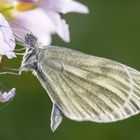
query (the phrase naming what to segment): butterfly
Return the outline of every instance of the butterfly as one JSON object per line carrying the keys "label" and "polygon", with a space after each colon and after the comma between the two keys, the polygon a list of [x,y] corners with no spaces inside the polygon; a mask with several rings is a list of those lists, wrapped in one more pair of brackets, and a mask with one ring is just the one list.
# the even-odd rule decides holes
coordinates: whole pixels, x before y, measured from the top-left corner
{"label": "butterfly", "polygon": [[90,121],[102,123],[106,123],[113,122],[125,119],[131,116],[138,114],[140,111],[140,72],[130,67],[120,63],[112,60],[91,55],[74,50],[66,48],[55,46],[41,46],[41,45],[37,37],[34,36],[29,30],[25,29],[21,30],[21,26],[15,25],[15,28],[13,28],[15,38],[18,43],[22,45],[26,48],[21,65],[19,71],[20,75],[23,71],[31,71],[37,77],[41,84],[47,92],[53,104],[51,116],[51,127],[52,131],[55,131],[62,121],[63,117],[66,117],[72,120],[79,121]]}
{"label": "butterfly", "polygon": [[51,116],[51,128],[54,132],[62,121],[64,116],[72,120],[79,121],[91,121],[95,122],[104,123],[113,122],[125,119],[131,116],[138,114],[140,111],[140,72],[130,67],[115,61],[109,59],[98,57],[70,49],[56,46],[39,46],[38,39],[31,33],[26,33],[24,41],[24,46],[26,43],[26,50],[19,71],[20,75],[24,71],[32,71],[35,76],[37,77],[41,84],[47,92],[53,104]]}

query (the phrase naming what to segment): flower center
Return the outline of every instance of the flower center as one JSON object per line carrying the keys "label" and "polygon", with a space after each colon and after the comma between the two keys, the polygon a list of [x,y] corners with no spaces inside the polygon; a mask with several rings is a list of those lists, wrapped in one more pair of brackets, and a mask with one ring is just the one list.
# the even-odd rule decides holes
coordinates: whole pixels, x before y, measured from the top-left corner
{"label": "flower center", "polygon": [[29,10],[34,9],[37,7],[36,3],[22,2],[16,2],[15,5],[16,10],[21,11],[25,11]]}
{"label": "flower center", "polygon": [[15,7],[11,4],[7,2],[0,2],[0,13],[1,13],[6,17],[10,17],[11,16],[11,12],[14,8]]}
{"label": "flower center", "polygon": [[38,2],[18,2],[20,1],[16,2],[15,3],[14,5],[16,10],[19,11],[26,11],[34,9],[38,7],[39,7],[41,0],[36,1]]}
{"label": "flower center", "polygon": [[20,11],[19,12],[31,10],[36,8],[40,6],[43,0],[37,0],[34,2],[27,2],[19,1],[15,1],[14,4],[12,4],[6,1],[0,2],[0,13],[3,13],[3,11],[5,15],[5,10],[7,13],[7,11],[15,9],[14,10]]}
{"label": "flower center", "polygon": [[7,2],[3,1],[4,2],[0,2],[0,11],[6,8],[12,7],[12,4],[11,4]]}

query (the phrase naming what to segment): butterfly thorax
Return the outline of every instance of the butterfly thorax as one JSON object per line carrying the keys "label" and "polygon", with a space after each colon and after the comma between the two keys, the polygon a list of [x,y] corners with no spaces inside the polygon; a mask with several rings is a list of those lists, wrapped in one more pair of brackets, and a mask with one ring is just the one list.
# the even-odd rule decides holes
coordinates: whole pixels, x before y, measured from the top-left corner
{"label": "butterfly thorax", "polygon": [[20,69],[19,68],[19,73],[22,73],[22,71],[37,70],[38,56],[43,49],[38,47],[42,45],[40,44],[39,43],[39,42],[37,38],[31,33],[27,33],[25,36],[25,41],[24,45],[25,44],[28,46],[24,54]]}
{"label": "butterfly thorax", "polygon": [[20,69],[19,68],[19,73],[22,73],[22,71],[27,71],[32,70],[30,71],[38,69],[37,68],[38,61],[38,57],[40,50],[41,49],[33,48],[29,48],[27,49],[26,50],[26,51],[23,57],[23,58]]}

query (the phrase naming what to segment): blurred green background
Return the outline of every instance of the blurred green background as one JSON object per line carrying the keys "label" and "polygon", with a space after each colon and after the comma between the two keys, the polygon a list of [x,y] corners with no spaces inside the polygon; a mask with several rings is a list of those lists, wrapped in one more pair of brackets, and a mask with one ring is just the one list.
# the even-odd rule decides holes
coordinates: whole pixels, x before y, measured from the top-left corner
{"label": "blurred green background", "polygon": [[[140,140],[140,115],[135,116],[123,121],[107,124],[100,124],[92,122],[77,122],[64,118],[62,123],[57,130],[53,133],[50,128],[50,119],[52,104],[46,92],[40,84],[38,80],[30,73],[25,73],[21,76],[3,75],[1,76],[0,80],[3,84],[3,88],[7,90],[12,87],[16,87],[16,97],[9,103],[1,107],[0,112],[0,140],[94,140]],[[71,38],[71,42],[68,44],[64,43],[59,37],[53,35],[53,44],[65,47],[71,48],[94,55],[112,59],[128,65],[139,70],[140,70],[140,5],[140,1],[132,0],[85,0],[79,0],[88,6],[90,10],[90,15],[74,14],[70,14],[63,16],[66,19],[70,26]],[[11,67],[18,67],[22,58],[18,57],[17,59],[9,61],[5,58],[4,65]]]}

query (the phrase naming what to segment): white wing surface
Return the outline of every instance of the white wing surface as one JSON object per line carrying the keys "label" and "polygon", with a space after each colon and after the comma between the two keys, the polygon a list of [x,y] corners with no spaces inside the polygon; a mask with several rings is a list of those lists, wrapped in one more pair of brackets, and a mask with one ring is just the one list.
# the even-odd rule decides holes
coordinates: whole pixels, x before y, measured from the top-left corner
{"label": "white wing surface", "polygon": [[79,121],[83,121],[85,120],[89,121],[102,122],[112,122],[124,119],[129,117],[138,113],[140,109],[140,72],[134,69],[122,64],[118,62],[103,58],[93,56],[69,49],[58,47],[53,46],[45,48],[47,49],[41,53],[40,52],[38,67],[37,76],[40,81],[44,87],[47,91],[54,105],[52,113],[52,122],[51,126],[54,131],[60,123],[63,115],[73,120]]}

